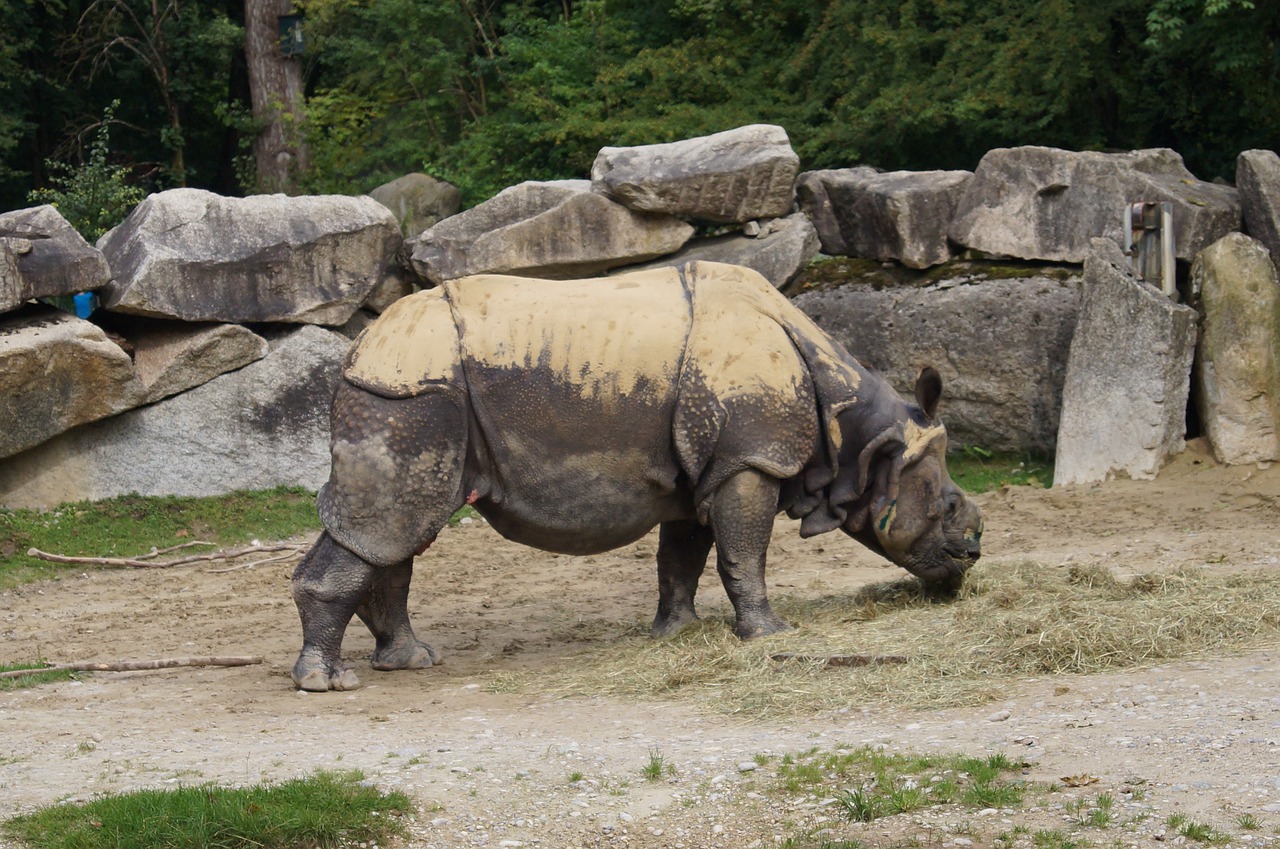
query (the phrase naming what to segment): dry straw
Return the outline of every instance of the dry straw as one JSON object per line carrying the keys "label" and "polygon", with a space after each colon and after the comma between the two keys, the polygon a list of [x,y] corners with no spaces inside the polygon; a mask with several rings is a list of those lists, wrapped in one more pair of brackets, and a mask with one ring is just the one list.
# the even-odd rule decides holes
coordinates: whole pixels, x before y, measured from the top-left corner
{"label": "dry straw", "polygon": [[[504,685],[561,695],[693,700],[715,711],[760,718],[810,714],[873,703],[928,708],[978,703],[1004,695],[1019,678],[1117,670],[1260,646],[1280,636],[1280,576],[1264,572],[1225,574],[1193,568],[1120,580],[1103,568],[1052,567],[1032,562],[984,564],[973,571],[960,600],[946,604],[926,598],[913,580],[869,585],[857,593],[807,600],[779,598],[775,606],[790,621],[804,624],[792,632],[743,643],[733,637],[725,620],[708,620],[670,640],[652,641],[639,629],[623,642],[577,656],[562,669],[506,681]],[[828,666],[821,657],[847,654],[907,656],[907,663],[852,668]],[[774,661],[779,653],[793,653],[809,660]]]}

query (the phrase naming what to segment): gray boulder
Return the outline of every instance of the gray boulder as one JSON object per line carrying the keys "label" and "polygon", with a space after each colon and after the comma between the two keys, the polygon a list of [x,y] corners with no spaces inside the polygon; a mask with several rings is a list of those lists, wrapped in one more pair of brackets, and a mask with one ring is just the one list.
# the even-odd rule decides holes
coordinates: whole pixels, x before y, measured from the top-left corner
{"label": "gray boulder", "polygon": [[1090,240],[1099,236],[1123,244],[1123,214],[1126,203],[1172,201],[1177,257],[1188,261],[1207,245],[1240,226],[1240,203],[1236,189],[1198,180],[1186,169],[1178,153],[1167,149],[1138,150],[1125,153],[1074,152],[1045,147],[1029,146],[991,150],[982,158],[964,192],[948,233],[957,244],[992,255],[1082,264],[1090,250]]}
{"label": "gray boulder", "polygon": [[134,365],[138,376],[145,388],[144,403],[151,403],[204,384],[224,373],[237,369],[266,356],[268,352],[268,341],[243,326],[224,324],[209,325],[168,322],[162,324],[151,324],[127,334],[134,350]]}
{"label": "gray boulder", "polygon": [[750,268],[760,273],[776,287],[782,288],[818,254],[819,246],[817,233],[808,218],[802,212],[786,217],[765,222],[752,230],[759,230],[754,236],[737,233],[693,241],[676,253],[642,265],[630,267],[626,271],[650,268],[679,266],[692,261],[705,261],[731,264]]}
{"label": "gray boulder", "polygon": [[880,172],[864,166],[855,168],[807,172],[799,176],[796,188],[800,208],[814,220],[824,253],[897,262],[918,270],[945,262],[954,255],[946,233],[971,175],[969,171]]}
{"label": "gray boulder", "polygon": [[1230,465],[1280,460],[1280,300],[1280,282],[1271,255],[1261,242],[1239,233],[1232,233],[1205,249],[1191,266],[1191,287],[1202,317],[1195,369],[1195,401],[1200,420],[1217,460]]}
{"label": "gray boulder", "polygon": [[73,427],[119,413],[142,403],[145,392],[128,355],[96,325],[51,308],[31,308],[7,317],[0,324],[0,420],[6,424],[0,430],[0,457],[7,457],[37,445]]}
{"label": "gray boulder", "polygon": [[591,171],[593,189],[630,208],[716,223],[742,223],[750,220],[781,217],[790,213],[794,202],[794,182],[799,170],[799,158],[792,149],[784,128],[759,123],[703,137],[668,143],[631,147],[604,147],[598,154]]}
{"label": "gray boulder", "polygon": [[0,504],[9,507],[49,507],[67,501],[105,498],[123,494],[202,496],[287,485],[317,489],[327,480],[329,465],[329,406],[349,340],[331,330],[303,326],[271,341],[271,352],[263,359],[176,396],[69,432],[0,464]]}
{"label": "gray boulder", "polygon": [[375,313],[381,313],[397,300],[418,290],[414,275],[408,270],[397,268],[389,272],[384,278],[369,294],[362,307]]}
{"label": "gray boulder", "polygon": [[941,373],[944,385],[943,414],[952,446],[973,445],[992,450],[1049,453],[1055,446],[1067,356],[1079,303],[1079,276],[1062,269],[1014,279],[984,279],[983,273],[965,273],[960,265],[955,276],[931,285],[885,287],[880,279],[803,292],[793,302],[865,364],[883,373],[898,390],[909,397],[921,366],[934,365]]}
{"label": "gray boulder", "polygon": [[1070,348],[1056,452],[1054,485],[1096,482],[1124,474],[1133,479],[1153,479],[1167,459],[1183,450],[1190,371],[1195,350],[1197,314],[1192,308],[1175,303],[1156,288],[1132,277],[1119,246],[1110,240],[1095,239],[1085,263],[1084,289],[1079,317]]}
{"label": "gray boulder", "polygon": [[1249,150],[1238,154],[1236,182],[1240,195],[1245,231],[1263,244],[1270,253],[1273,263],[1280,267],[1280,156],[1269,150]]}
{"label": "gray boulder", "polygon": [[92,246],[49,204],[0,214],[0,313],[11,311],[33,298],[67,295],[98,289],[110,279],[111,273],[104,255]]}
{"label": "gray boulder", "polygon": [[399,222],[405,238],[412,238],[442,220],[458,213],[461,207],[461,191],[449,183],[421,173],[410,173],[373,189],[370,196],[391,210]]}
{"label": "gray boulder", "polygon": [[234,199],[195,189],[176,189],[149,196],[117,227],[98,240],[115,277],[103,294],[103,306],[115,312],[191,321],[304,323],[334,325],[344,324],[386,274],[403,239],[392,212],[370,197],[261,195]]}
{"label": "gray boulder", "polygon": [[484,203],[437,224],[409,242],[412,268],[423,280],[435,284],[473,274],[499,273],[556,278],[586,277],[676,251],[685,244],[695,231],[689,224],[671,216],[633,211],[589,190],[586,181],[530,182],[510,187]]}

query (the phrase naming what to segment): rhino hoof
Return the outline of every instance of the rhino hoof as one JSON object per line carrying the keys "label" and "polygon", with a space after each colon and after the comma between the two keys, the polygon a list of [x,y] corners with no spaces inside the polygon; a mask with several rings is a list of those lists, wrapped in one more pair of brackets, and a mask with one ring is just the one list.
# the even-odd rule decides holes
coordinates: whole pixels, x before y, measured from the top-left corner
{"label": "rhino hoof", "polygon": [[694,625],[701,620],[695,613],[684,616],[656,617],[651,628],[651,636],[658,639],[672,637],[689,627]]}
{"label": "rhino hoof", "polygon": [[371,664],[374,669],[382,671],[429,668],[441,662],[441,656],[435,648],[416,639],[415,642],[398,647],[390,647],[384,650],[376,650],[371,659]]}
{"label": "rhino hoof", "polygon": [[361,686],[358,676],[351,669],[342,669],[331,674],[322,669],[314,668],[304,672],[295,668],[292,677],[298,689],[310,692],[345,691],[357,689]]}
{"label": "rhino hoof", "polygon": [[750,623],[739,622],[734,629],[735,635],[743,640],[754,639],[790,630],[794,627],[776,615],[766,620],[760,622]]}

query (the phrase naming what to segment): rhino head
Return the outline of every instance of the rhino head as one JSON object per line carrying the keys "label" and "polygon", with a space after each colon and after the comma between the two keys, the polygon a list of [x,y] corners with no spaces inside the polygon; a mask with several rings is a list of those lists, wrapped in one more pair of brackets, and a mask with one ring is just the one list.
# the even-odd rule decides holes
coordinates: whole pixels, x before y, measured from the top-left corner
{"label": "rhino head", "polygon": [[808,536],[838,527],[865,546],[918,577],[930,593],[953,597],[961,588],[965,574],[979,557],[983,523],[980,508],[950,479],[946,462],[947,433],[936,415],[942,380],[934,368],[923,369],[915,386],[916,406],[909,405],[897,397],[870,404],[870,415],[865,404],[856,403],[837,414],[841,440],[839,471],[825,489],[821,510],[807,506],[800,534]]}

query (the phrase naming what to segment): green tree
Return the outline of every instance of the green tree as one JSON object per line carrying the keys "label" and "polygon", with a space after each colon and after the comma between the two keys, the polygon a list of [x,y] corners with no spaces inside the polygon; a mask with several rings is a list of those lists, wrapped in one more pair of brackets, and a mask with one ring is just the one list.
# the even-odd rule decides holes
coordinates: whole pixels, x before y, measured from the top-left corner
{"label": "green tree", "polygon": [[84,72],[91,83],[105,76],[149,82],[148,88],[156,97],[161,115],[155,135],[168,156],[164,171],[165,182],[175,185],[186,185],[189,179],[187,114],[200,109],[212,113],[216,104],[226,99],[227,76],[233,49],[243,43],[243,30],[212,4],[177,0],[92,0],[81,15],[75,41],[76,69]]}
{"label": "green tree", "polygon": [[886,167],[973,167],[982,153],[993,147],[1032,143],[1084,149],[1110,146],[1131,133],[1132,116],[1125,108],[1141,75],[1144,0],[1111,0],[1095,3],[1047,0],[1032,3],[1012,0],[833,0],[793,63],[790,81],[798,95],[806,91],[801,151],[813,164],[827,167],[861,161]]}
{"label": "green tree", "polygon": [[477,2],[420,2],[416,0],[307,0],[305,5],[311,60],[306,133],[314,170],[302,183],[312,191],[366,190],[409,171],[426,169],[440,174],[449,148],[457,142],[464,123],[487,113],[496,75],[493,53],[495,38],[490,8]]}
{"label": "green tree", "polygon": [[28,200],[34,204],[48,203],[56,207],[64,218],[89,242],[93,243],[108,230],[121,222],[145,194],[141,188],[130,185],[127,168],[109,163],[110,145],[110,130],[119,101],[115,101],[106,109],[90,145],[86,162],[76,168],[56,161],[50,164],[52,187],[33,190]]}
{"label": "green tree", "polygon": [[1153,70],[1149,78],[1152,94],[1160,99],[1162,119],[1158,141],[1181,152],[1196,172],[1206,177],[1233,175],[1237,152],[1252,148],[1280,149],[1280,3],[1245,0],[1155,0],[1145,18]]}

